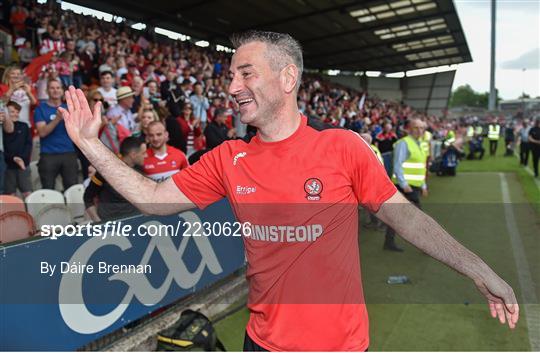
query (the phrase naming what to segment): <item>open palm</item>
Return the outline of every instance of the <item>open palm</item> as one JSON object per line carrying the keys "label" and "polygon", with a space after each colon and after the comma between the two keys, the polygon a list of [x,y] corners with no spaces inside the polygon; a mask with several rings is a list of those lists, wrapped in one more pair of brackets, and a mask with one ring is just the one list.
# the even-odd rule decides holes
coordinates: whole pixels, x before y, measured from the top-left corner
{"label": "open palm", "polygon": [[93,112],[91,111],[86,98],[82,90],[70,86],[68,90],[65,93],[67,105],[68,109],[58,108],[65,122],[66,129],[72,141],[78,146],[86,140],[90,140],[98,137],[98,133],[101,125],[101,102],[98,102],[95,106]]}

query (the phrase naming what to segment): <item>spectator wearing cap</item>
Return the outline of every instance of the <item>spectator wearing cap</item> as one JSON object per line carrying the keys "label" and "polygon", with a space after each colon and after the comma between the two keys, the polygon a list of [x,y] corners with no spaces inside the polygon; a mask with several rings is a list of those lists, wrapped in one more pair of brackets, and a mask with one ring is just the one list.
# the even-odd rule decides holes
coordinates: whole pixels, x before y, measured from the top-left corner
{"label": "spectator wearing cap", "polygon": [[207,125],[204,131],[204,134],[206,138],[206,145],[208,150],[212,149],[216,147],[225,141],[229,140],[235,137],[236,132],[234,128],[228,128],[226,124],[227,116],[227,109],[223,108],[216,108],[213,121]]}
{"label": "spectator wearing cap", "polygon": [[119,88],[116,92],[116,98],[119,103],[109,109],[107,113],[107,117],[114,123],[115,122],[121,125],[125,128],[131,132],[137,131],[137,125],[135,121],[136,116],[131,110],[134,103],[134,91],[129,87],[125,86]]}
{"label": "spectator wearing cap", "polygon": [[114,74],[110,71],[104,71],[100,73],[100,86],[98,90],[102,95],[104,99],[107,103],[109,107],[114,107],[117,103],[117,90],[113,87],[114,83]]}

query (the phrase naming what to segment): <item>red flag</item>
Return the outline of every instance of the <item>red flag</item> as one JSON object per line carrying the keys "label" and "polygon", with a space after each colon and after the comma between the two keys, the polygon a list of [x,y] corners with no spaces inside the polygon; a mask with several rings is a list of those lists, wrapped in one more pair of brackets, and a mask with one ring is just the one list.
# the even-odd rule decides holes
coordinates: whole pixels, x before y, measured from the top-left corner
{"label": "red flag", "polygon": [[43,66],[47,64],[55,53],[54,51],[51,51],[47,53],[38,57],[34,58],[24,70],[26,75],[31,78],[32,82],[36,82],[38,80],[39,74],[40,73]]}

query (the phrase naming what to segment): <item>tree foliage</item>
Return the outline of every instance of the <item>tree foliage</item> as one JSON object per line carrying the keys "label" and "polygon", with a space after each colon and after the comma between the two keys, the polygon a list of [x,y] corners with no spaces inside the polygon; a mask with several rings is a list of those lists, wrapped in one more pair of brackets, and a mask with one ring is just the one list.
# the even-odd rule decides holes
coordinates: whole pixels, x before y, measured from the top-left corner
{"label": "tree foliage", "polygon": [[[489,92],[480,93],[473,90],[471,86],[467,84],[467,85],[460,86],[452,92],[450,99],[449,106],[450,108],[455,107],[476,107],[483,108],[487,109],[489,100]],[[498,104],[500,97],[498,96],[498,92],[496,89],[496,103]]]}

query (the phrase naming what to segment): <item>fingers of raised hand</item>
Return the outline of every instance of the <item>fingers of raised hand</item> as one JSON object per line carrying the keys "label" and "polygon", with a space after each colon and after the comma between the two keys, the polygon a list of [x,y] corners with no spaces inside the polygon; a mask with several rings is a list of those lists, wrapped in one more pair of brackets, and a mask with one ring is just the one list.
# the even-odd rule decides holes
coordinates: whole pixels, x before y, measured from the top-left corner
{"label": "fingers of raised hand", "polygon": [[71,113],[73,113],[75,108],[74,107],[73,99],[71,90],[72,86],[70,86],[70,88],[66,91],[65,92],[66,103],[69,111]]}
{"label": "fingers of raised hand", "polygon": [[81,89],[77,89],[76,92],[77,98],[81,109],[84,111],[90,112],[90,110],[87,99],[86,98],[83,91]]}
{"label": "fingers of raised hand", "polygon": [[82,109],[77,92],[77,91],[74,86],[70,86],[69,89],[73,103],[73,106],[76,111],[81,111]]}

